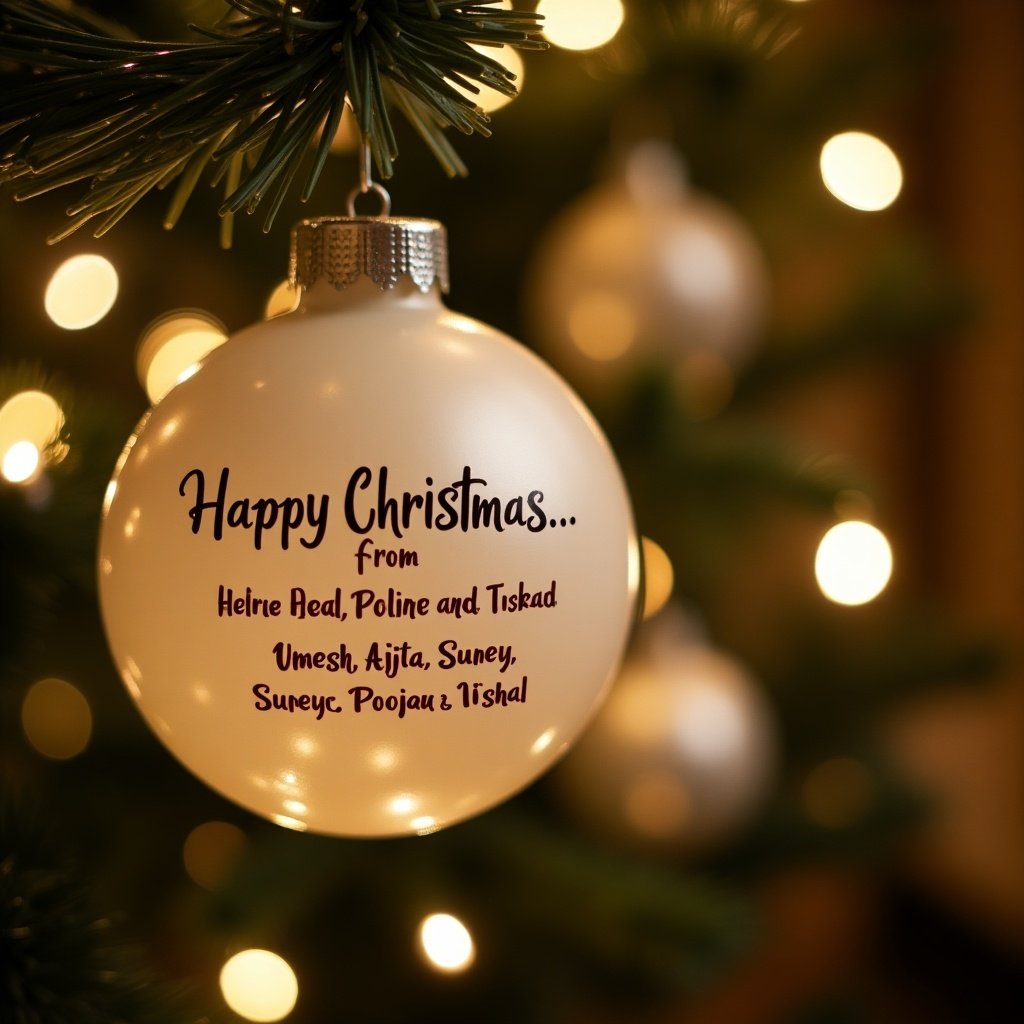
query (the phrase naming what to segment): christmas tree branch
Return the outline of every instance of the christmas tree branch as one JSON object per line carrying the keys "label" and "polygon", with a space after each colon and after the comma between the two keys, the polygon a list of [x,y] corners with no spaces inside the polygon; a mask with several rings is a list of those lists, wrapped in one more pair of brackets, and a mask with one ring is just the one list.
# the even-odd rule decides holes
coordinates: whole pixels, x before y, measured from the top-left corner
{"label": "christmas tree branch", "polygon": [[70,223],[51,240],[58,240],[93,220],[96,235],[106,232],[150,190],[178,183],[165,223],[172,227],[201,175],[214,164],[213,180],[227,183],[221,215],[253,210],[268,197],[267,230],[307,157],[312,157],[301,196],[309,198],[323,169],[329,144],[347,102],[384,178],[391,177],[397,150],[390,108],[401,110],[450,176],[466,173],[443,130],[489,134],[487,114],[455,86],[477,93],[482,85],[514,96],[514,76],[498,61],[473,46],[543,48],[536,36],[538,16],[477,3],[419,0],[225,0],[230,9],[218,27],[199,30],[202,42],[160,43],[128,39],[43,0],[1,0],[0,5],[0,60],[14,67],[0,76],[0,185],[13,183],[21,200],[70,184],[86,183],[88,191],[69,211]]}

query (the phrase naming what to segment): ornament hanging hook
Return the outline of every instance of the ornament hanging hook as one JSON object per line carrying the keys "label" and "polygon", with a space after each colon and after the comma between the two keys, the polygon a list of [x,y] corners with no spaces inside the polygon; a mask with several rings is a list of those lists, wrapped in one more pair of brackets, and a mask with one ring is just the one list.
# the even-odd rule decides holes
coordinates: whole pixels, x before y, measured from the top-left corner
{"label": "ornament hanging hook", "polygon": [[389,192],[379,183],[372,179],[372,155],[369,136],[363,135],[360,143],[359,154],[360,161],[359,170],[359,185],[351,190],[347,198],[347,213],[349,217],[356,217],[355,204],[357,198],[370,192],[374,192],[381,200],[381,210],[376,216],[382,218],[389,217],[391,209],[391,198]]}

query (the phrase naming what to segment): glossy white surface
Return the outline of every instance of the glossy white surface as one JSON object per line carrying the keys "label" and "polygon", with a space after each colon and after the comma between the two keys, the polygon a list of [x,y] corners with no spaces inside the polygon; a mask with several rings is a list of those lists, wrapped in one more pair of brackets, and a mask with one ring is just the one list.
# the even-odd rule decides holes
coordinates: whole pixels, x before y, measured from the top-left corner
{"label": "glossy white surface", "polygon": [[[584,726],[617,668],[634,612],[639,561],[627,495],[614,459],[587,412],[556,375],[521,346],[490,328],[446,310],[437,297],[402,286],[384,294],[364,280],[346,291],[314,287],[296,312],[243,330],[212,353],[200,371],[170,392],[141,425],[114,477],[102,530],[99,575],[103,616],[115,660],[130,694],[157,735],[189,769],[227,797],[289,828],[365,836],[428,832],[480,812],[516,792],[549,767]],[[426,528],[423,508],[411,502],[409,526],[364,528],[378,502],[381,468],[388,467],[387,497],[433,492],[435,517],[444,522],[439,492],[456,482],[460,527]],[[536,533],[523,525],[461,529],[461,499],[466,492],[509,508],[521,495],[526,519],[531,491],[549,523]],[[255,546],[256,530],[227,524],[243,519],[242,499],[279,501],[299,498],[280,513]],[[217,614],[221,588],[282,604],[277,615]],[[423,614],[381,617],[353,592],[371,590],[387,610],[389,590],[427,603]],[[228,468],[223,538],[214,539],[212,506],[191,519],[201,470],[208,502],[215,501],[223,469]],[[493,613],[488,585],[503,584],[498,596],[517,593],[520,584],[551,606]],[[428,667],[402,667],[391,677],[366,660],[376,643],[383,663],[406,642]],[[353,665],[355,672],[278,666],[289,649]],[[493,660],[443,669],[438,645],[447,642]],[[463,705],[461,682],[469,696],[497,687],[521,698],[504,706]],[[301,589],[307,601],[342,601],[317,617],[291,615],[293,593]],[[439,600],[469,598],[476,586],[478,614],[441,614]],[[380,701],[407,697],[405,715],[356,700],[367,686]],[[260,709],[272,694],[301,701],[295,710]],[[458,487],[467,466],[482,483]],[[346,516],[346,492],[352,489],[352,523]]]}

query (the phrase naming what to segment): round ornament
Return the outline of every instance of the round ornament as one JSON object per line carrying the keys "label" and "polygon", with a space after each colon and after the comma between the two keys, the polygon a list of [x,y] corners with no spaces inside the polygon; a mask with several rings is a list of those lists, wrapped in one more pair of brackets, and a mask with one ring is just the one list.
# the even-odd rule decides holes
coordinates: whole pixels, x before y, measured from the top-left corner
{"label": "round ornament", "polygon": [[765,260],[747,225],[723,203],[687,186],[683,164],[669,145],[651,140],[633,147],[618,165],[615,173],[573,202],[553,223],[540,247],[529,292],[532,328],[547,354],[576,381],[597,389],[620,380],[623,370],[651,363],[714,380],[746,363],[764,319],[768,287]]}
{"label": "round ornament", "polygon": [[556,774],[566,804],[584,824],[614,842],[652,852],[700,854],[721,846],[750,821],[774,780],[776,754],[775,729],[770,709],[748,672],[732,657],[687,637],[670,615],[645,627],[640,648],[628,659],[605,704]]}
{"label": "round ornament", "polygon": [[181,763],[223,795],[285,826],[339,835],[378,836],[430,832],[484,810],[516,792],[545,770],[578,734],[612,679],[634,617],[639,552],[622,476],[595,422],[560,378],[522,346],[486,325],[447,310],[439,295],[448,280],[444,230],[437,222],[384,218],[327,218],[302,223],[293,233],[292,274],[303,292],[297,310],[234,334],[148,413],[123,453],[108,492],[100,544],[99,581],[104,622],[116,665],[145,720]]}

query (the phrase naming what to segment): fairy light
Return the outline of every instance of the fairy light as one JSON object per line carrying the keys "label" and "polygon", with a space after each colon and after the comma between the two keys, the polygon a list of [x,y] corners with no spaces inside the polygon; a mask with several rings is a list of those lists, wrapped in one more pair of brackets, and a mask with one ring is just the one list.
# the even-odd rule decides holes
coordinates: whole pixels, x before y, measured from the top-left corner
{"label": "fairy light", "polygon": [[40,461],[40,454],[38,448],[30,441],[24,440],[15,443],[9,447],[3,455],[0,465],[0,473],[8,482],[17,484],[29,482],[38,469]]}
{"label": "fairy light", "polygon": [[276,286],[269,296],[265,304],[264,315],[266,319],[271,319],[294,311],[298,306],[300,298],[298,289],[287,279]]}
{"label": "fairy light", "polygon": [[889,582],[893,565],[891,548],[884,534],[871,524],[856,519],[834,525],[820,540],[815,559],[815,574],[819,587],[826,598],[840,604],[859,605],[869,602],[879,595]]}
{"label": "fairy light", "polygon": [[655,542],[647,537],[643,537],[642,542],[644,565],[644,577],[645,589],[643,609],[643,617],[647,619],[653,616],[664,607],[672,593],[674,582],[674,574],[672,565],[665,551]]}
{"label": "fairy light", "polygon": [[563,49],[578,50],[591,50],[606,44],[615,36],[622,24],[625,12],[621,0],[541,0],[537,7],[537,13],[544,16],[543,33],[549,42]]}
{"label": "fairy light", "polygon": [[46,455],[52,459],[61,453],[54,450],[48,451],[64,425],[64,412],[53,397],[41,390],[28,390],[15,394],[0,406],[0,475],[10,483],[25,483],[33,479]]}
{"label": "fairy light", "polygon": [[149,325],[142,334],[137,348],[136,359],[137,374],[151,402],[156,404],[174,387],[196,372],[203,359],[214,349],[223,344],[227,337],[226,328],[212,315],[200,310],[178,310],[166,314]]}
{"label": "fairy light", "polygon": [[460,920],[451,914],[443,913],[436,913],[428,916],[421,923],[419,931],[420,944],[424,955],[430,965],[441,971],[454,973],[464,970],[470,966],[475,958],[475,946],[470,932]]}
{"label": "fairy light", "polygon": [[265,949],[246,949],[232,956],[224,965],[220,973],[219,982],[222,994],[229,1008],[245,1019],[257,1022],[272,1022],[281,1020],[291,1013],[298,998],[298,984],[296,976],[290,965],[279,955]]}
{"label": "fairy light", "polygon": [[28,741],[37,752],[53,760],[67,760],[80,754],[87,747],[92,731],[92,714],[88,702],[82,693],[72,684],[57,678],[47,678],[34,683],[25,695],[21,710],[22,727]]}
{"label": "fairy light", "polygon": [[64,414],[59,404],[52,396],[40,390],[27,390],[15,394],[0,406],[0,448],[5,449],[17,441],[26,440],[32,441],[39,449],[45,448],[57,437],[64,424]]}
{"label": "fairy light", "polygon": [[235,825],[221,821],[209,821],[195,827],[186,838],[183,848],[183,864],[190,879],[202,888],[212,891],[219,887],[240,859],[246,844],[246,834]]}
{"label": "fairy light", "polygon": [[69,330],[79,330],[95,325],[109,312],[117,298],[119,283],[117,272],[112,263],[104,257],[96,254],[80,254],[67,260],[59,266],[50,279],[44,295],[44,307],[48,316],[57,326]]}
{"label": "fairy light", "polygon": [[903,179],[902,168],[896,155],[886,143],[874,136],[863,132],[846,132],[834,136],[827,141],[821,150],[820,167],[823,182],[830,193],[848,206],[862,211],[879,211],[892,204],[901,191]]}
{"label": "fairy light", "polygon": [[330,152],[337,154],[353,153],[358,151],[361,140],[361,132],[352,108],[346,103],[337,129],[330,145]]}

